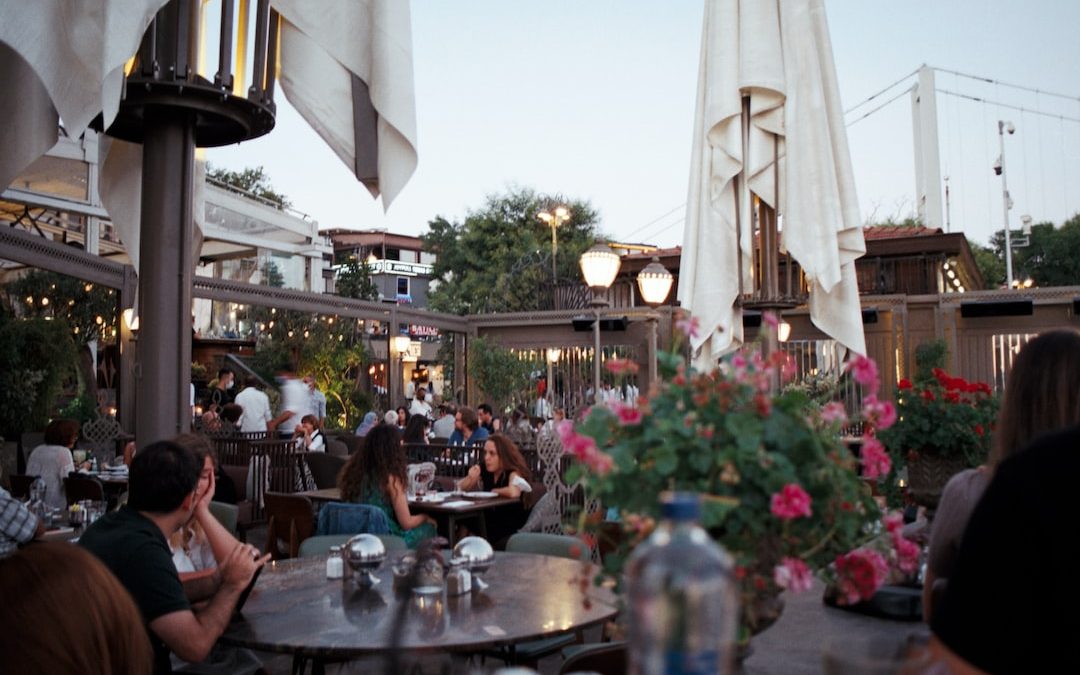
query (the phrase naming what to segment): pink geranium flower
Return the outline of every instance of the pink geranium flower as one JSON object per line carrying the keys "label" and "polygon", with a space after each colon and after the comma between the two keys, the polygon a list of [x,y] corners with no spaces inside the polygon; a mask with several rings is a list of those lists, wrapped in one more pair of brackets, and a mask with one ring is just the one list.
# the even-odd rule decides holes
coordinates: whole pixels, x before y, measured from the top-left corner
{"label": "pink geranium flower", "polygon": [[861,460],[863,467],[862,476],[872,481],[888,474],[891,469],[891,460],[883,445],[873,436],[863,438],[861,453]]}
{"label": "pink geranium flower", "polygon": [[898,531],[893,534],[893,542],[897,557],[897,567],[906,574],[912,574],[916,572],[919,566],[919,561],[921,553],[920,547],[913,542],[907,539]]}
{"label": "pink geranium flower", "polygon": [[642,422],[643,416],[640,410],[635,407],[627,405],[622,403],[616,402],[614,406],[614,410],[619,420],[620,425],[625,426],[639,425]]}
{"label": "pink geranium flower", "polygon": [[833,401],[822,407],[821,416],[822,421],[828,424],[837,423],[842,425],[846,423],[848,419],[844,404],[838,401]]}
{"label": "pink geranium flower", "polygon": [[838,600],[839,604],[854,604],[862,600],[869,600],[885,581],[888,574],[888,564],[880,554],[872,549],[861,548],[836,557],[835,564],[837,575],[837,588],[840,594]]}
{"label": "pink geranium flower", "polygon": [[888,401],[880,401],[875,394],[871,394],[863,398],[863,414],[865,419],[872,424],[876,430],[883,430],[889,428],[896,422],[897,416],[896,410],[892,403]]}
{"label": "pink geranium flower", "polygon": [[636,374],[639,370],[639,365],[635,362],[629,359],[612,358],[607,360],[604,365],[608,371],[616,375]]}
{"label": "pink geranium flower", "polygon": [[773,570],[773,579],[777,586],[798,593],[810,590],[812,585],[813,575],[810,569],[803,560],[795,558],[785,557]]}
{"label": "pink geranium flower", "polygon": [[699,320],[695,317],[689,314],[684,313],[675,322],[676,329],[691,338],[698,338],[700,329],[699,324]]}
{"label": "pink geranium flower", "polygon": [[778,493],[772,494],[770,508],[772,514],[782,519],[793,519],[801,517],[810,517],[812,513],[810,496],[802,487],[794,483],[789,483]]}
{"label": "pink geranium flower", "polygon": [[846,364],[845,370],[851,372],[853,379],[860,384],[871,389],[874,393],[877,391],[879,384],[879,378],[877,366],[873,359],[859,355]]}

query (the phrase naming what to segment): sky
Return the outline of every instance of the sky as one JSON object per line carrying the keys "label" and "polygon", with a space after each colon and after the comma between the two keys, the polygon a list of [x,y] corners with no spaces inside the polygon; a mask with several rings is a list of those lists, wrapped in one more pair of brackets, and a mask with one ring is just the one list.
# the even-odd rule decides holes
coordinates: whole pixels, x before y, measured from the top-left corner
{"label": "sky", "polygon": [[[613,239],[669,246],[682,243],[703,10],[703,0],[412,0],[411,11],[419,164],[409,183],[386,212],[279,93],[277,127],[266,137],[206,153],[211,164],[235,169],[263,165],[274,187],[324,228],[372,229],[419,235],[437,215],[459,222],[487,198],[516,186],[588,201],[600,212],[600,230]],[[937,70],[938,126],[942,176],[949,176],[949,225],[978,244],[1003,226],[1002,185],[991,169],[998,152],[997,120],[1013,121],[1017,133],[1005,138],[1006,174],[1014,205],[1009,217],[1013,229],[1019,228],[1021,215],[1058,224],[1080,211],[1080,0],[907,0],[825,0],[843,108],[856,108],[846,117],[860,210],[869,223],[914,216],[915,183],[910,95],[903,94],[920,64],[994,80],[989,83]],[[899,98],[863,120],[854,120],[899,93]],[[900,79],[901,83],[863,106],[856,106]],[[982,103],[952,94],[980,97]]]}

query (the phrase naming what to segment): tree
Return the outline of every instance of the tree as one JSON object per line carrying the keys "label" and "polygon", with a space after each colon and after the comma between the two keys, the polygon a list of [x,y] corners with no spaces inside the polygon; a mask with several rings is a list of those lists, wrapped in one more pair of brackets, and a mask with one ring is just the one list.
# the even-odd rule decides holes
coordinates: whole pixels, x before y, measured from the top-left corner
{"label": "tree", "polygon": [[207,164],[207,177],[274,203],[283,208],[291,207],[291,203],[286,196],[274,190],[262,166],[255,168],[246,168],[238,172]]}
{"label": "tree", "polygon": [[[1013,259],[1014,279],[1031,278],[1036,286],[1045,287],[1080,285],[1080,214],[1076,214],[1059,228],[1055,228],[1049,221],[1033,225],[1028,246],[1013,248]],[[995,256],[1001,261],[1002,271],[1000,278],[1004,284],[1004,230],[998,230],[990,241]],[[1017,238],[1013,237],[1014,245]]]}
{"label": "tree", "polygon": [[504,195],[489,195],[482,209],[470,211],[461,224],[438,216],[428,223],[429,231],[422,236],[424,250],[437,255],[433,275],[438,281],[427,297],[433,310],[461,314],[500,312],[533,311],[543,307],[541,289],[551,284],[551,230],[537,215],[540,211],[562,204],[570,210],[570,219],[559,227],[557,262],[559,280],[579,280],[578,257],[596,241],[598,214],[588,202],[538,194],[531,189],[514,188]]}
{"label": "tree", "polygon": [[995,250],[989,247],[971,243],[969,239],[970,245],[976,265],[980,272],[987,288],[997,288],[1004,285],[1006,278],[1004,261]]}
{"label": "tree", "polygon": [[528,403],[533,387],[529,377],[534,366],[530,362],[521,358],[510,350],[484,337],[476,337],[469,342],[469,371],[481,392],[498,407],[512,407],[518,403]]}
{"label": "tree", "polygon": [[0,435],[14,440],[25,430],[43,429],[52,415],[54,406],[63,388],[63,381],[73,373],[76,363],[76,346],[72,339],[72,329],[64,319],[50,320],[40,317],[15,318],[11,313],[0,308]]}
{"label": "tree", "polygon": [[371,269],[366,260],[357,261],[354,257],[343,265],[338,273],[336,287],[338,295],[355,299],[374,301],[379,300],[379,290],[371,276]]}

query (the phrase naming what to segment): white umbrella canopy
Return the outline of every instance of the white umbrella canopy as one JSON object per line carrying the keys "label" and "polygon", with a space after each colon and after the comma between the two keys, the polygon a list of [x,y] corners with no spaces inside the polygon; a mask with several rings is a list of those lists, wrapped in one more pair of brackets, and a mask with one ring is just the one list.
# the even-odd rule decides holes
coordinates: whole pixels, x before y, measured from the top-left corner
{"label": "white umbrella canopy", "polygon": [[[809,313],[814,324],[853,352],[866,354],[854,260],[866,253],[823,0],[706,0],[687,212],[678,295],[681,304],[699,319],[702,333],[691,341],[697,367],[707,368],[744,341],[739,300],[741,274],[743,289],[753,288],[749,191],[782,216],[781,248],[797,260],[810,286]],[[744,115],[744,96],[749,98],[748,115]],[[746,150],[743,144],[744,127],[747,132]]]}

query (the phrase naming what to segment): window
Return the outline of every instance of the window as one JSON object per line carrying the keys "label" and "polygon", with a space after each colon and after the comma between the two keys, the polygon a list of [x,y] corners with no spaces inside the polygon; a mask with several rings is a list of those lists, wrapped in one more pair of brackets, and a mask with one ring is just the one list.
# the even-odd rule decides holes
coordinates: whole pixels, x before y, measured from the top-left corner
{"label": "window", "polygon": [[397,294],[399,297],[404,296],[410,296],[410,281],[408,277],[399,276],[397,279]]}

